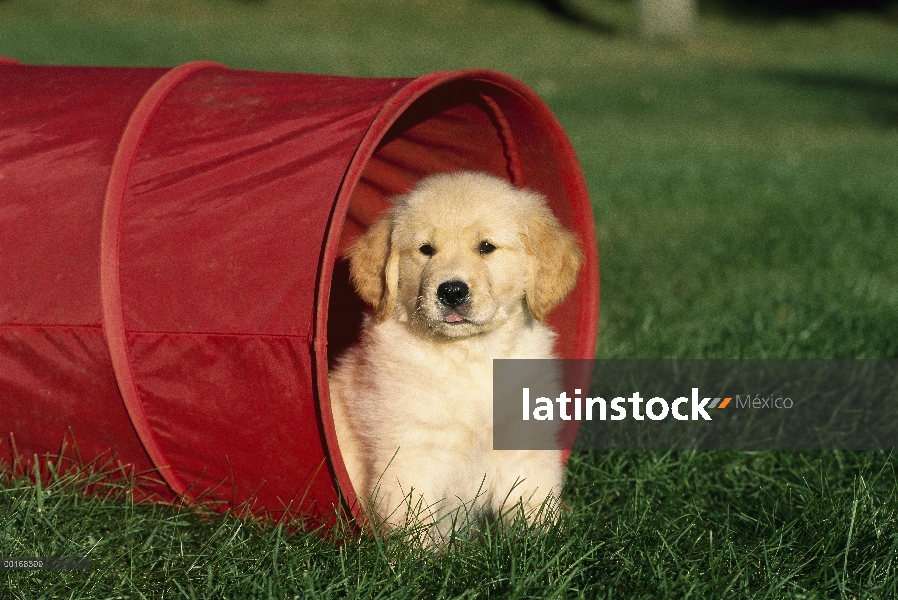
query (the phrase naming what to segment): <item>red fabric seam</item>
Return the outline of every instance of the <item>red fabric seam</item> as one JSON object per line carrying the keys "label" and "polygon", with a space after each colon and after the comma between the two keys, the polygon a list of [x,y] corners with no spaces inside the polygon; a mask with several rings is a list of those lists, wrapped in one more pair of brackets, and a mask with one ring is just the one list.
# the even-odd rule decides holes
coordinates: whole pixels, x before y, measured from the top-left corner
{"label": "red fabric seam", "polygon": [[512,184],[518,186],[522,184],[523,177],[518,149],[509,123],[499,105],[490,97],[485,94],[481,93],[480,97],[489,111],[491,119],[496,127],[498,136],[503,147],[503,153],[506,158],[507,164],[506,168],[511,179]]}
{"label": "red fabric seam", "polygon": [[114,372],[125,407],[140,441],[150,459],[172,491],[179,496],[184,496],[187,488],[173,468],[155,437],[136,385],[128,350],[123,316],[119,266],[120,230],[125,196],[137,151],[153,117],[164,100],[177,85],[196,72],[206,68],[224,66],[214,62],[196,61],[179,66],[167,72],[149,88],[134,109],[123,131],[111,168],[105,197],[101,229],[100,256],[100,289],[104,332]]}

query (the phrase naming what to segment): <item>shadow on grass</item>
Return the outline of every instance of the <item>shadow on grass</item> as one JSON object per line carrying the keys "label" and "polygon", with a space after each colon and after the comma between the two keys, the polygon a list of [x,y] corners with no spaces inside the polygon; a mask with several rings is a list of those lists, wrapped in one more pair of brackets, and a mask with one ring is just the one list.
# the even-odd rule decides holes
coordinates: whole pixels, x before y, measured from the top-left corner
{"label": "shadow on grass", "polygon": [[618,33],[617,28],[610,24],[600,20],[581,9],[564,0],[525,0],[526,2],[537,5],[558,19],[564,22],[587,30],[593,33],[608,36],[614,35]]}
{"label": "shadow on grass", "polygon": [[869,12],[889,17],[896,7],[894,0],[710,0],[698,1],[704,10],[715,10],[729,15],[735,18],[743,18],[761,20],[774,20],[787,18],[820,19],[842,12]]}
{"label": "shadow on grass", "polygon": [[898,81],[857,75],[846,75],[800,71],[763,71],[760,76],[768,79],[825,92],[835,92],[849,95],[863,103],[870,121],[876,126],[883,129],[898,128]]}

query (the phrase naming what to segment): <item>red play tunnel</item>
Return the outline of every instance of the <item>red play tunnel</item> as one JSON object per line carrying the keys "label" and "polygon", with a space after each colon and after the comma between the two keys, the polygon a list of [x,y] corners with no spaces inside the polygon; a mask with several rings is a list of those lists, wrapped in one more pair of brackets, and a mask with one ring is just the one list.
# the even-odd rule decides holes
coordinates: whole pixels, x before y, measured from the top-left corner
{"label": "red play tunnel", "polygon": [[575,292],[551,316],[562,357],[593,358],[598,316],[598,272],[593,219],[582,174],[567,138],[545,104],[526,86],[503,74],[487,71],[438,72],[415,79],[373,79],[238,71],[202,61],[171,69],[40,67],[0,62],[0,461],[26,466],[33,456],[59,454],[63,440],[82,463],[103,455],[164,480],[163,496],[208,499],[229,507],[251,500],[252,510],[277,517],[287,512],[327,521],[341,502],[355,510],[355,498],[336,443],[327,388],[328,363],[355,339],[364,308],[351,288],[340,252],[386,207],[389,197],[406,191],[428,173],[459,170],[484,170],[545,194],[560,221],[578,234],[587,259]]}

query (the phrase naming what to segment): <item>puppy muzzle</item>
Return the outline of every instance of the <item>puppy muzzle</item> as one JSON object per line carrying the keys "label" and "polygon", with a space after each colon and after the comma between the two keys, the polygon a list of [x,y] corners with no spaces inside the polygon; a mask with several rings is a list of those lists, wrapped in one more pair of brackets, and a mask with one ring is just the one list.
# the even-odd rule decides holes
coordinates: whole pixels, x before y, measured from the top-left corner
{"label": "puppy muzzle", "polygon": [[470,299],[471,294],[469,286],[465,282],[458,280],[450,280],[442,283],[438,286],[436,296],[440,304],[449,308],[454,308],[458,307]]}

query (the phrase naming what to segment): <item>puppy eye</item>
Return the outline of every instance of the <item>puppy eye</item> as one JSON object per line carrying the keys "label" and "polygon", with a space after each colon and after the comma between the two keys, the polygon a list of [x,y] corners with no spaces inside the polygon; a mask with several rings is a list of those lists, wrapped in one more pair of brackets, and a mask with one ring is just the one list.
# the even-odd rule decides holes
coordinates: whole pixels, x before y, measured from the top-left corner
{"label": "puppy eye", "polygon": [[426,256],[431,256],[435,254],[435,249],[429,244],[425,244],[419,247],[420,253]]}
{"label": "puppy eye", "polygon": [[482,241],[479,246],[479,252],[482,254],[488,254],[493,252],[496,248],[494,245],[487,241]]}

